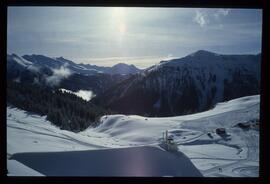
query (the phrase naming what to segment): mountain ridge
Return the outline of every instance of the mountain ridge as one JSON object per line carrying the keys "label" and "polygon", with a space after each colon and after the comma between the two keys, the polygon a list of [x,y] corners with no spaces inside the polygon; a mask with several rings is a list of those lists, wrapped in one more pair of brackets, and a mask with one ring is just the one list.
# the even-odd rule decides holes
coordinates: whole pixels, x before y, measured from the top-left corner
{"label": "mountain ridge", "polygon": [[140,73],[129,78],[110,89],[99,97],[97,96],[95,100],[106,107],[114,110],[120,113],[129,114],[133,114],[149,116],[170,116],[186,114],[198,112],[209,109],[216,103],[244,96],[259,94],[260,90],[260,55],[220,55],[203,51],[199,51],[194,56],[188,56],[178,59],[173,59],[150,67]]}
{"label": "mountain ridge", "polygon": [[113,67],[107,67],[88,64],[78,64],[73,61],[70,60],[63,57],[64,56],[52,58],[44,55],[35,54],[29,55],[24,55],[21,57],[13,53],[11,54],[7,54],[8,61],[16,58],[20,58],[20,60],[25,60],[37,66],[46,67],[53,69],[58,68],[62,66],[69,68],[72,72],[81,74],[86,75],[91,75],[99,73],[116,74],[124,74],[124,75],[137,73],[141,71],[141,70],[132,64],[129,65],[121,62],[112,66]]}
{"label": "mountain ridge", "polygon": [[[122,63],[117,64],[112,67],[104,67],[108,75],[104,76],[105,73],[99,72],[95,72],[90,75],[86,73],[81,73],[76,71],[82,71],[92,65],[76,64],[71,61],[61,57],[54,59],[50,58],[43,63],[45,65],[51,64],[59,68],[55,70],[44,69],[46,75],[51,76],[50,80],[64,75],[60,80],[61,87],[70,90],[77,90],[81,89],[90,90],[94,90],[94,93],[99,93],[92,100],[96,103],[120,113],[156,116],[170,116],[186,114],[203,111],[213,107],[216,103],[244,96],[259,94],[260,90],[260,60],[261,54],[235,55],[229,55],[219,54],[203,50],[199,50],[184,57],[166,61],[136,72],[136,66]],[[8,62],[8,69],[16,68],[17,65],[20,65],[12,78],[17,81],[17,73],[23,72],[25,68],[28,70],[39,71],[33,67],[38,63],[35,59],[41,59],[40,62],[47,57],[38,55],[34,57],[26,56],[20,60],[14,55],[8,55],[7,59],[14,57],[14,62]],[[26,79],[30,78],[34,79],[39,77],[34,73],[24,72]],[[67,76],[69,73],[66,68],[75,74]],[[32,63],[24,63],[25,61]]]}

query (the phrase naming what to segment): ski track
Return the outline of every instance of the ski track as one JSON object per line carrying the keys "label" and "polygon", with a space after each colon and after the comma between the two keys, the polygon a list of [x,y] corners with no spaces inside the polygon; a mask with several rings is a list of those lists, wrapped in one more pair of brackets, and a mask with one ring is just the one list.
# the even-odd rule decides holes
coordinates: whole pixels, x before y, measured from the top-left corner
{"label": "ski track", "polygon": [[[207,117],[201,117],[195,118],[191,120],[183,120],[182,123],[184,126],[188,125],[189,122],[194,123],[197,121],[206,121],[210,119],[219,118],[221,116],[225,115],[229,113],[234,113],[241,112],[239,113],[243,112],[243,109],[240,109],[236,110],[226,111],[221,113],[205,116]],[[261,103],[255,103],[257,104],[249,105],[251,106],[245,108],[244,110],[246,111],[255,107],[256,106],[257,106]]]}
{"label": "ski track", "polygon": [[185,144],[186,143],[190,143],[195,141],[199,139],[197,138],[199,138],[207,133],[203,133],[197,136],[184,141],[180,141],[175,143],[178,145]]}
{"label": "ski track", "polygon": [[[233,159],[219,158],[217,157],[213,158],[213,156],[211,157],[188,157],[191,159],[200,159],[215,160],[219,160],[230,161],[234,161],[245,160],[243,159]],[[204,155],[209,156],[211,155],[201,154]]]}
{"label": "ski track", "polygon": [[255,176],[254,175],[254,173],[259,173],[259,167],[257,166],[245,166],[247,167],[242,167],[234,168],[232,171],[237,174],[238,174],[243,177],[249,177],[251,175]]}
{"label": "ski track", "polygon": [[259,170],[259,166],[243,166],[246,162],[251,161],[257,162],[257,158],[258,152],[256,148],[257,147],[256,144],[253,133],[248,134],[248,136],[246,132],[241,132],[242,136],[244,133],[244,136],[246,140],[246,146],[248,149],[247,153],[247,157],[244,159],[240,159],[232,163],[223,165],[221,166],[216,166],[212,168],[205,170],[201,170],[202,174],[205,176],[226,176],[219,173],[219,168],[222,168],[222,172],[232,172],[237,174],[238,176],[243,177],[250,177],[250,174],[246,174],[247,171],[257,171]]}
{"label": "ski track", "polygon": [[94,144],[92,144],[78,140],[68,135],[62,133],[60,134],[66,137],[67,137],[68,140],[78,143],[82,145],[87,146],[99,148],[109,148],[107,147]]}

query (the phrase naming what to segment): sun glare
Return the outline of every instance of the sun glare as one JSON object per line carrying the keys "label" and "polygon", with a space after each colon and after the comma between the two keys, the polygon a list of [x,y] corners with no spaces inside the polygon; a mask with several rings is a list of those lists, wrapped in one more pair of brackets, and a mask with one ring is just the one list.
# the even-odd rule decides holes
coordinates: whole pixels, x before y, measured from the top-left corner
{"label": "sun glare", "polygon": [[120,36],[123,36],[126,32],[127,29],[125,21],[126,11],[125,13],[125,8],[121,7],[114,7],[112,10],[112,16],[114,24],[113,27],[115,28],[116,32],[120,34]]}
{"label": "sun glare", "polygon": [[122,24],[120,24],[119,27],[119,31],[122,36],[126,31],[126,27],[124,23]]}
{"label": "sun glare", "polygon": [[113,10],[113,14],[117,17],[123,17],[125,14],[125,8],[121,7],[114,7]]}

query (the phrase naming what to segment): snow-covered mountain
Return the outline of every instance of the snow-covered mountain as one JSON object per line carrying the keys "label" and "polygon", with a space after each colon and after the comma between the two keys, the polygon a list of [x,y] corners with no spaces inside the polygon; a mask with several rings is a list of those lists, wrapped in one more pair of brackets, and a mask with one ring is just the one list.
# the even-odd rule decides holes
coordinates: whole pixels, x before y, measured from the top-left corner
{"label": "snow-covered mountain", "polygon": [[[124,79],[125,77],[131,74],[135,74],[141,71],[133,65],[129,65],[121,63],[117,64],[112,67],[104,67],[100,66],[92,65],[77,64],[72,61],[66,59],[62,57],[56,58],[51,58],[46,56],[40,55],[25,55],[21,57],[15,54],[7,55],[7,78],[10,80],[14,80],[18,82],[39,83],[44,85],[48,84],[51,86],[57,85],[62,82],[67,86],[68,80],[74,81],[74,78],[79,79],[78,83],[84,83],[84,86],[78,85],[73,86],[73,88],[80,89],[86,89],[91,88],[95,89],[96,87],[91,85],[87,85],[85,80],[88,80],[87,75],[91,78],[97,78],[108,83],[115,84],[111,80],[107,81],[108,78],[111,78],[107,75],[112,75],[111,79],[117,82],[119,77],[118,75],[122,75]],[[98,80],[97,83],[105,83]],[[102,87],[98,87],[105,89],[107,86]],[[68,86],[72,86],[74,83],[69,85]]]}
{"label": "snow-covered mountain", "polygon": [[132,65],[128,65],[124,63],[119,63],[115,65],[107,70],[108,73],[115,74],[133,74],[138,73],[141,71],[133,65],[131,64]]}
{"label": "snow-covered mountain", "polygon": [[9,80],[13,80],[17,82],[35,83],[39,82],[42,83],[46,83],[46,78],[53,75],[53,71],[51,68],[47,67],[46,66],[42,67],[37,64],[27,60],[22,57],[21,57],[14,54],[10,55],[7,55],[7,79]]}
{"label": "snow-covered mountain", "polygon": [[96,93],[104,92],[107,88],[122,80],[126,78],[131,74],[135,73],[141,71],[132,65],[121,64],[110,67],[101,67],[93,65],[88,65],[76,64],[73,62],[62,57],[58,58],[50,58],[45,56],[39,55],[25,55],[21,57],[15,54],[11,55],[7,55],[7,79],[19,82],[34,84],[46,85],[52,87],[57,87],[75,91],[80,90],[90,90]]}
{"label": "snow-covered mountain", "polygon": [[96,102],[102,104],[107,107],[121,113],[128,114],[136,114],[149,116],[168,116],[192,113],[202,111],[213,107],[216,103],[244,96],[260,94],[260,54],[256,55],[226,55],[218,54],[201,50],[179,59],[175,59],[167,61],[162,61],[158,64],[149,68],[138,74],[133,76],[111,88],[106,92],[95,99]]}
{"label": "snow-covered mountain", "polygon": [[84,67],[84,68],[94,70],[99,71],[103,73],[114,74],[120,74],[124,75],[133,74],[139,73],[141,70],[137,68],[137,67],[132,64],[130,65],[123,63],[119,63],[111,67],[105,67],[93,65],[87,64],[79,64],[79,66]]}
{"label": "snow-covered mountain", "polygon": [[[248,96],[217,104],[214,109],[196,114],[163,118],[150,118],[134,115],[130,116],[124,115],[107,115],[100,118],[101,124],[95,128],[90,127],[84,131],[77,133],[61,130],[46,120],[46,116],[39,116],[7,105],[7,168],[10,176],[23,176],[46,175],[68,176],[81,175],[96,176],[100,175],[113,176],[121,176],[129,174],[129,176],[153,176],[153,173],[164,174],[168,176],[195,176],[192,170],[183,173],[183,162],[179,163],[177,156],[167,153],[163,150],[150,148],[150,158],[148,153],[150,146],[158,148],[163,133],[167,130],[178,146],[179,153],[186,155],[205,177],[259,177],[259,141],[260,109],[260,95]],[[227,137],[216,133],[217,128],[225,128]],[[241,123],[246,123],[250,126],[246,128],[238,126]],[[100,165],[104,167],[91,167]],[[162,157],[160,151],[164,152]],[[113,161],[114,157],[118,162]]]}
{"label": "snow-covered mountain", "polygon": [[115,74],[132,74],[137,73],[141,70],[132,65],[129,65],[122,63],[117,64],[111,67],[106,67],[87,64],[88,65],[81,64],[77,64],[70,60],[66,59],[62,57],[55,58],[51,58],[46,56],[40,55],[23,55],[22,58],[35,64],[41,66],[45,66],[52,69],[59,68],[62,66],[68,68],[71,72],[79,74],[88,75],[93,75],[98,73]]}

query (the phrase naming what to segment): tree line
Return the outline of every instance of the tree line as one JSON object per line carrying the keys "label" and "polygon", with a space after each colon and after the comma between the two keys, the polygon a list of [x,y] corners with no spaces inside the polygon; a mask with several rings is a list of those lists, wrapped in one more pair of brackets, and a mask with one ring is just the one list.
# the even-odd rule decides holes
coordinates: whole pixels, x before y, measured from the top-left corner
{"label": "tree line", "polygon": [[111,112],[86,101],[79,97],[73,94],[55,89],[53,89],[38,85],[30,84],[17,83],[12,81],[7,81],[7,102],[21,109],[25,110],[29,112],[36,113],[43,116],[46,115],[48,120],[60,128],[65,130],[69,130],[74,132],[78,132],[83,130],[90,126],[96,126],[100,117],[106,114],[111,114]]}

